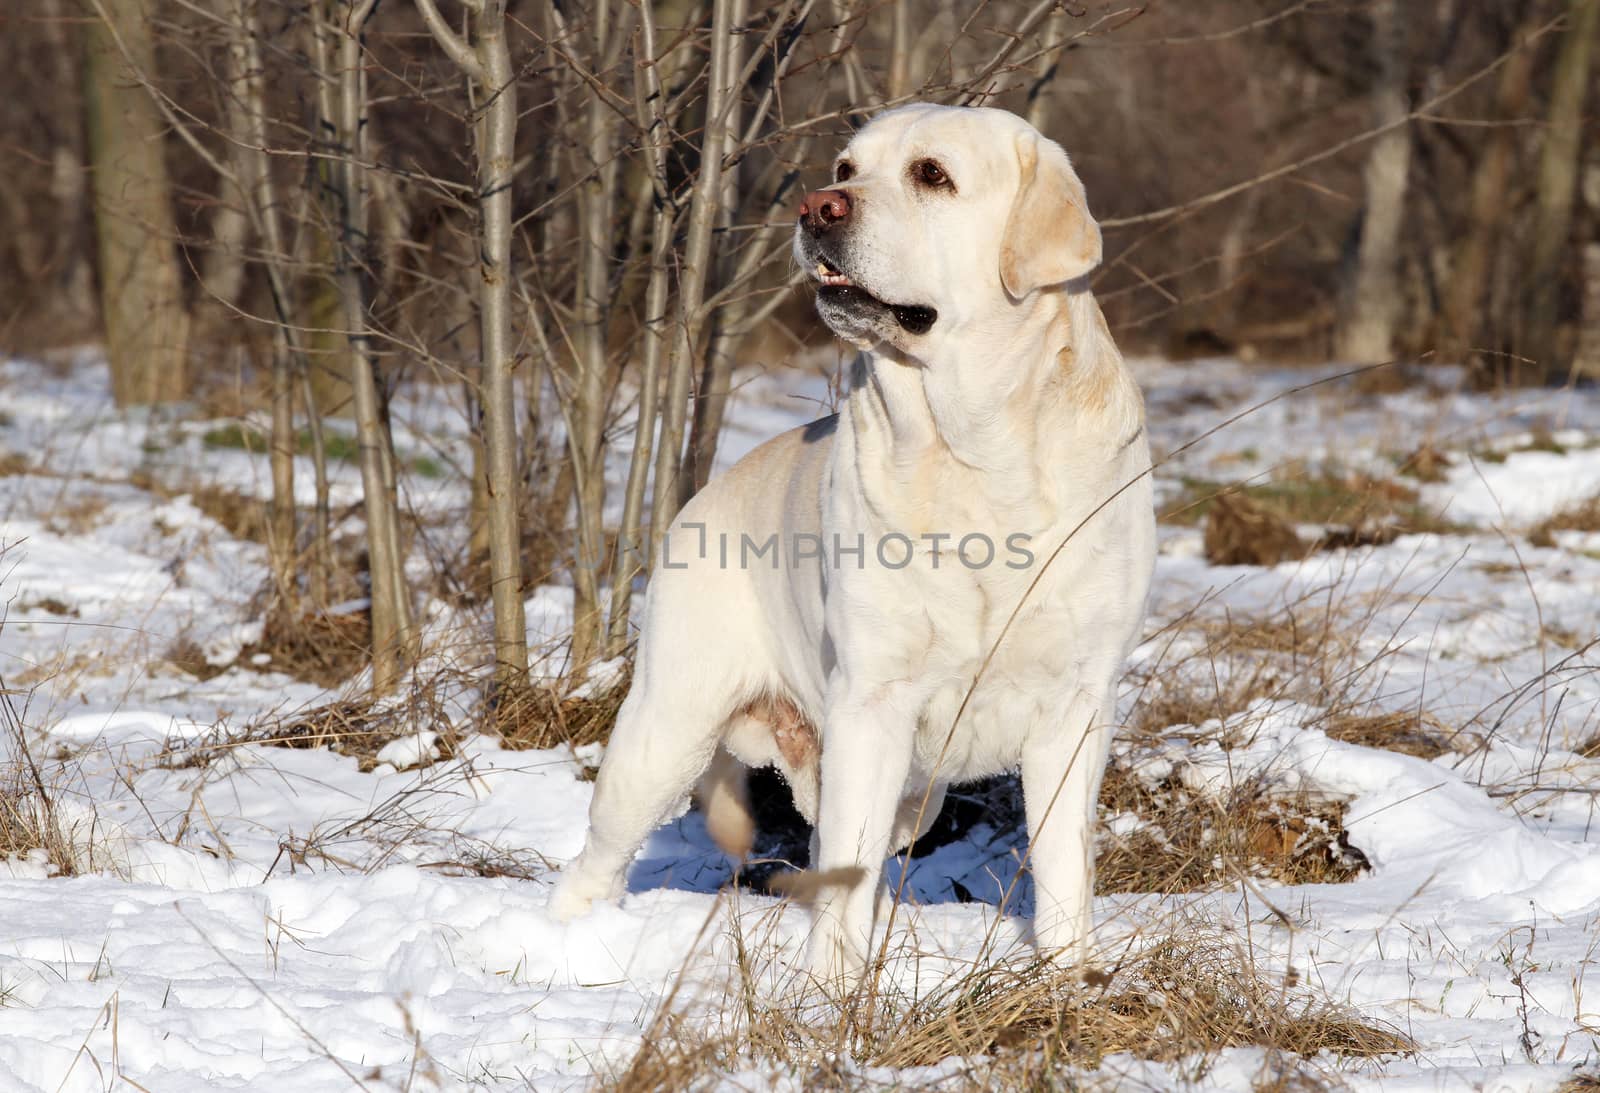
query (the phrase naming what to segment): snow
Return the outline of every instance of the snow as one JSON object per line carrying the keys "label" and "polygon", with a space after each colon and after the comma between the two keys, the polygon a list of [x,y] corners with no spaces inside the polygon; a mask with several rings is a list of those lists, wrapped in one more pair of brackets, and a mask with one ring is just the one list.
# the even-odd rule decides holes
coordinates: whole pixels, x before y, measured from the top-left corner
{"label": "snow", "polygon": [[[232,537],[193,501],[201,484],[263,498],[270,491],[264,460],[202,440],[226,421],[115,412],[96,361],[0,363],[0,452],[22,456],[30,473],[0,476],[0,681],[24,729],[4,732],[0,779],[42,779],[78,871],[63,877],[46,848],[25,847],[0,859],[0,1089],[89,1090],[580,1088],[627,1065],[667,996],[714,1008],[734,964],[736,929],[773,985],[800,953],[804,914],[774,899],[724,887],[731,873],[694,812],[685,812],[645,846],[623,900],[563,926],[543,910],[552,876],[581,846],[598,748],[511,751],[477,730],[471,681],[487,664],[484,617],[426,594],[430,571],[459,544],[460,475],[408,480],[407,497],[431,532],[413,554],[430,667],[469,680],[421,705],[402,695],[373,715],[386,734],[372,759],[260,742],[263,727],[363,689],[360,677],[333,694],[238,657],[260,634],[255,594],[267,580],[265,548]],[[1263,661],[1250,647],[1211,656],[1207,628],[1251,618],[1339,634],[1338,673],[1310,658],[1274,695],[1247,697],[1220,717],[1118,745],[1141,776],[1220,795],[1245,780],[1345,801],[1348,836],[1373,867],[1350,884],[1289,886],[1263,881],[1182,896],[1118,895],[1097,900],[1100,940],[1110,947],[1189,921],[1249,937],[1253,959],[1412,1037],[1416,1054],[1326,1062],[1351,1089],[1548,1091],[1600,1054],[1600,836],[1594,823],[1600,760],[1578,753],[1600,730],[1600,535],[1558,531],[1553,548],[1528,542],[1531,526],[1600,492],[1600,396],[1590,392],[1469,393],[1442,367],[1399,394],[1369,395],[1340,380],[1284,397],[1186,449],[1186,443],[1252,404],[1339,372],[1207,362],[1136,362],[1148,399],[1163,504],[1188,482],[1261,478],[1285,464],[1388,476],[1424,442],[1452,457],[1443,480],[1420,486],[1421,502],[1462,527],[1260,568],[1208,566],[1195,528],[1165,525],[1147,642],[1134,653],[1121,711],[1131,717],[1156,688],[1197,678],[1222,695]],[[1019,947],[1026,922],[993,906],[1018,878],[1019,833],[983,823],[961,840],[888,873],[913,899],[896,917],[899,987],[925,990],[982,953]],[[776,431],[827,410],[834,387],[822,358],[806,369],[744,376],[719,458],[725,465]],[[1450,750],[1431,760],[1340,741],[1324,730],[1334,700],[1374,711],[1423,711],[1456,734]],[[1247,1089],[1268,1063],[1260,1048],[1237,1048],[1198,1068],[1113,1056],[1104,1074],[1142,1088]],[[400,449],[465,464],[465,425],[451,398],[424,389],[396,401]],[[550,673],[559,672],[572,590],[551,584],[529,596],[529,638]],[[202,680],[169,663],[175,644],[188,641],[221,673]],[[801,1087],[753,1064],[728,1085]],[[354,467],[334,466],[336,506],[359,498]],[[1104,838],[1133,836],[1147,821],[1131,812],[1111,818]],[[607,661],[585,683],[599,691],[626,669]],[[988,903],[955,902],[955,884]],[[945,1066],[901,1078],[932,1082]]]}

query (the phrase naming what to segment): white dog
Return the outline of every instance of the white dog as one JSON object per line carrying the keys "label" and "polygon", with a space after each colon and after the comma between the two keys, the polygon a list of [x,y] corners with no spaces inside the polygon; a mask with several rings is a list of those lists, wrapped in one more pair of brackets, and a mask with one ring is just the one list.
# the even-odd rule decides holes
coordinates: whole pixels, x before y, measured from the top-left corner
{"label": "white dog", "polygon": [[1034,938],[1042,951],[1070,961],[1083,958],[1091,929],[1093,822],[1121,667],[1141,627],[1156,545],[1142,400],[1084,278],[1101,260],[1100,234],[1065,152],[1006,111],[913,105],[885,113],[857,133],[835,163],[835,184],[803,199],[793,250],[817,285],[817,310],[835,334],[862,349],[842,411],[766,443],[693,498],[658,551],[634,678],[597,780],[585,850],[562,874],[551,907],[563,919],[622,892],[625,872],[644,839],[699,785],[711,832],[730,853],[748,852],[752,830],[742,765],[776,765],[809,822],[817,893],[809,963],[820,976],[858,975],[870,953],[883,862],[933,822],[947,785],[1021,767],[1036,897]]}

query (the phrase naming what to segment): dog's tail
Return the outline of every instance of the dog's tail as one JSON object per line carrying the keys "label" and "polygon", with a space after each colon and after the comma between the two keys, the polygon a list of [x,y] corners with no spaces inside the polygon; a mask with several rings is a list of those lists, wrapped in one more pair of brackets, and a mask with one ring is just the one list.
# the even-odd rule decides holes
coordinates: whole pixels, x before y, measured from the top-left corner
{"label": "dog's tail", "polygon": [[746,767],[725,749],[718,747],[711,764],[699,782],[697,793],[709,833],[720,848],[736,861],[741,862],[751,853],[755,831],[755,822],[751,808]]}

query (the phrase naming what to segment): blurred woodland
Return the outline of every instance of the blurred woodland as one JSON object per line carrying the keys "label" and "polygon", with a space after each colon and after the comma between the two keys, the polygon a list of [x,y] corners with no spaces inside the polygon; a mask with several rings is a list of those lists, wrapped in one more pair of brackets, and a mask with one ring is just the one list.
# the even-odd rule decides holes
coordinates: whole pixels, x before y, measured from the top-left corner
{"label": "blurred woodland", "polygon": [[[274,610],[292,619],[333,594],[327,507],[293,504],[294,431],[349,417],[360,437],[376,686],[394,683],[415,646],[385,402],[397,383],[459,384],[478,421],[470,547],[494,606],[496,677],[513,683],[527,666],[522,596],[533,575],[566,568],[578,592],[574,666],[627,647],[628,597],[646,560],[616,544],[646,543],[710,472],[735,366],[778,366],[826,338],[787,256],[794,206],[853,128],[884,106],[917,99],[1012,108],[1068,148],[1107,234],[1096,290],[1124,350],[1251,359],[1462,362],[1482,385],[1566,383],[1600,376],[1600,135],[1594,119],[1598,0],[770,0],[26,0],[0,14],[0,352],[23,355],[100,342],[124,406],[193,398],[243,377],[272,424]],[[629,459],[621,500],[607,501],[606,452]]]}

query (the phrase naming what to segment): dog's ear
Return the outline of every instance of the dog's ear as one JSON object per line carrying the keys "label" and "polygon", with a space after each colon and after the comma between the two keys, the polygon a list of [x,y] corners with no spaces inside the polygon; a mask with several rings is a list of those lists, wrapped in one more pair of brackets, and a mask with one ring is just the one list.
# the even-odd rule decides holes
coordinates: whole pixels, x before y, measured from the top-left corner
{"label": "dog's ear", "polygon": [[1019,189],[1007,221],[1000,250],[1000,274],[1004,288],[1014,298],[1020,298],[1035,289],[1080,277],[1099,265],[1102,254],[1101,232],[1089,211],[1083,187],[1060,146],[1030,131],[1019,135],[1016,144],[1021,176]]}

